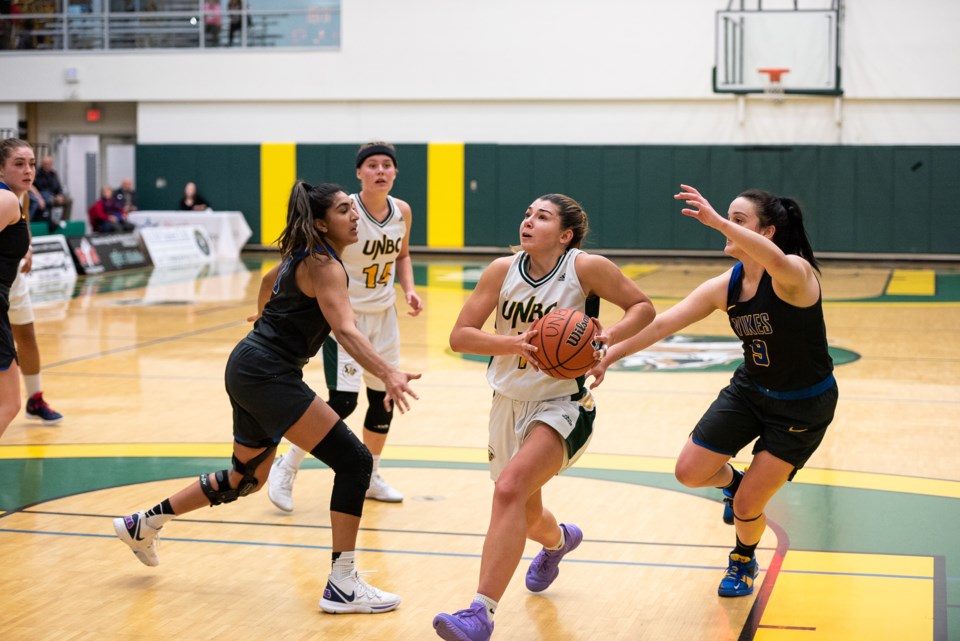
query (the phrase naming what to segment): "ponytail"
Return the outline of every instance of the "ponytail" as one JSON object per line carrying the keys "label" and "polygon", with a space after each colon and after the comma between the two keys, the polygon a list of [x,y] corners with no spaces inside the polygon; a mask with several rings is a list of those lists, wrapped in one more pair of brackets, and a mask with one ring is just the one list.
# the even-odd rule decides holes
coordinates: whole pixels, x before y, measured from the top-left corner
{"label": "ponytail", "polygon": [[301,180],[297,180],[292,187],[288,203],[286,226],[276,241],[279,246],[282,258],[287,259],[302,253],[308,255],[318,251],[330,255],[324,235],[315,224],[317,220],[326,220],[327,211],[332,205],[336,194],[345,190],[338,185],[331,183],[324,183],[313,186]]}
{"label": "ponytail", "polygon": [[781,197],[779,201],[785,211],[787,224],[787,233],[783,246],[777,245],[786,253],[795,253],[808,261],[815,270],[819,272],[819,264],[814,255],[813,250],[805,230],[802,212],[798,203],[790,198]]}
{"label": "ponytail", "polygon": [[773,239],[774,244],[786,254],[798,255],[807,260],[815,270],[819,272],[819,266],[805,230],[802,211],[798,203],[792,199],[779,197],[769,192],[757,189],[749,189],[738,195],[751,201],[756,206],[761,228],[773,225],[776,229]]}

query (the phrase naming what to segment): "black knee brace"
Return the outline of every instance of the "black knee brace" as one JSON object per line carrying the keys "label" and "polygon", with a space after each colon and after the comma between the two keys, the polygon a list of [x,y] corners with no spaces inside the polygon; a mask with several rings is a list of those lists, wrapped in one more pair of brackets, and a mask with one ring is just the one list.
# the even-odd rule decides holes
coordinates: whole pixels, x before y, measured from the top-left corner
{"label": "black knee brace", "polygon": [[366,447],[340,419],[331,429],[324,439],[311,451],[312,455],[334,470],[335,475],[330,504],[331,511],[339,512],[359,517],[362,513],[365,493],[370,483],[373,461],[372,456]]}
{"label": "black knee brace", "polygon": [[256,468],[275,451],[276,446],[269,447],[246,463],[240,462],[234,454],[232,459],[234,470],[241,474],[242,478],[237,488],[231,488],[228,470],[222,470],[215,473],[218,488],[214,488],[210,482],[208,474],[202,474],[199,478],[201,489],[207,497],[212,506],[232,502],[251,493],[258,486],[258,481],[255,476]]}
{"label": "black knee brace", "polygon": [[345,419],[356,409],[358,402],[358,392],[341,391],[334,389],[330,389],[328,404],[337,414],[341,419]]}
{"label": "black knee brace", "polygon": [[378,391],[367,388],[368,409],[366,415],[364,423],[364,428],[373,432],[386,435],[389,431],[393,415],[393,402],[389,411],[385,409],[384,402],[386,395],[386,391]]}

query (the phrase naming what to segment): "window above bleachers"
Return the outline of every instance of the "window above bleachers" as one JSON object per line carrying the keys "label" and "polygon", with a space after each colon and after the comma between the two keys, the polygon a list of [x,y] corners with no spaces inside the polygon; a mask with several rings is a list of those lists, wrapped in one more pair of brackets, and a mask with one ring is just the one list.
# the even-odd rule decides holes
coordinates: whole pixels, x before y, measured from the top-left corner
{"label": "window above bleachers", "polygon": [[218,50],[225,47],[340,49],[341,0],[14,0],[0,3],[0,54],[35,52],[180,49],[184,48]]}

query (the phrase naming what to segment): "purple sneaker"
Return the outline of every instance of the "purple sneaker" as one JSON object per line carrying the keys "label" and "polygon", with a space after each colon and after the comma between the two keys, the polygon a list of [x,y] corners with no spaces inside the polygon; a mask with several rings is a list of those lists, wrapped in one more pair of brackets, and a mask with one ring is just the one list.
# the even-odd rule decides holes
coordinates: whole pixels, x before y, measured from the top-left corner
{"label": "purple sneaker", "polygon": [[526,574],[526,588],[533,592],[540,592],[549,587],[559,574],[559,563],[564,556],[578,547],[582,541],[583,533],[576,525],[568,524],[559,524],[565,533],[565,542],[562,549],[555,551],[541,550],[532,562]]}
{"label": "purple sneaker", "polygon": [[473,601],[469,608],[450,614],[438,614],[433,621],[433,625],[439,637],[447,641],[489,641],[495,624],[488,619],[485,606],[479,602]]}

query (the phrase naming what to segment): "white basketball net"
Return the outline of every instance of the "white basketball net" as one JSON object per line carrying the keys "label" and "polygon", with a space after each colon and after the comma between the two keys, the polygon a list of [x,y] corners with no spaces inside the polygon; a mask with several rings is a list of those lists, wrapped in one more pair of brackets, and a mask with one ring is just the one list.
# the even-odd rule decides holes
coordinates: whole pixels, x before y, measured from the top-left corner
{"label": "white basketball net", "polygon": [[770,82],[763,88],[763,95],[776,104],[783,104],[785,97],[785,87],[779,82]]}

